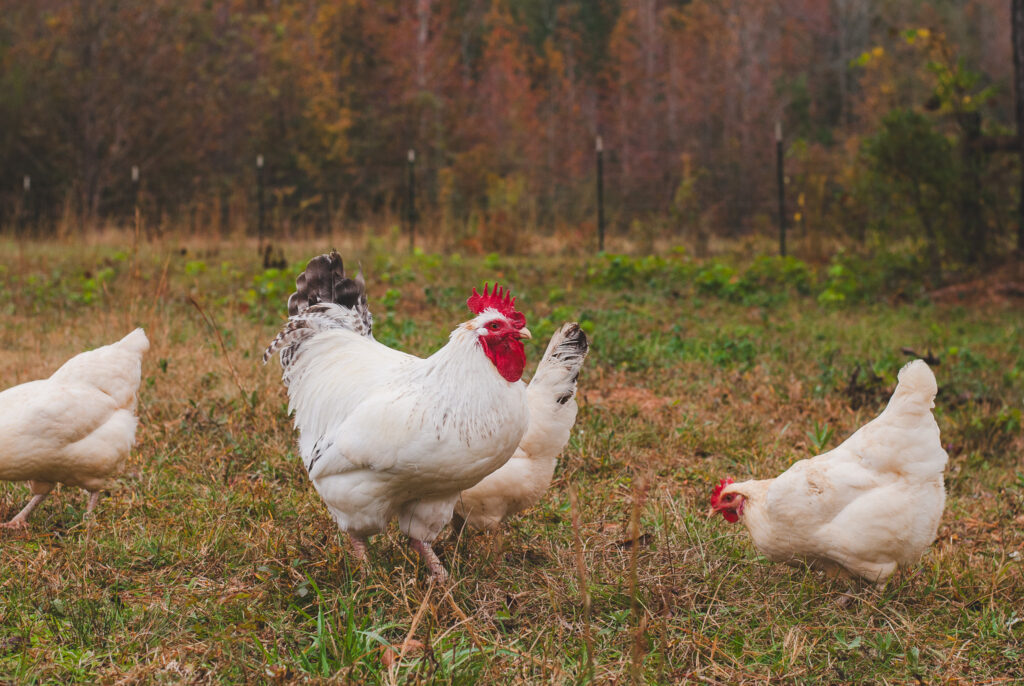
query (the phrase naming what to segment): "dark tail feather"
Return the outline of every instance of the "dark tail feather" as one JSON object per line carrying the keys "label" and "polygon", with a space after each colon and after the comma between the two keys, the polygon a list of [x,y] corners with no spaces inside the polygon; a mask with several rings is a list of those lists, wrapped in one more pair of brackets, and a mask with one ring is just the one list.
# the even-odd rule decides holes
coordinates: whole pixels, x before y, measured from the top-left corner
{"label": "dark tail feather", "polygon": [[353,279],[346,276],[342,258],[335,250],[330,253],[317,256],[309,261],[305,270],[296,278],[296,292],[289,297],[288,304],[289,316],[301,315],[308,307],[321,303],[334,303],[348,309],[367,311],[367,300],[364,280],[361,272]]}
{"label": "dark tail feather", "polygon": [[309,261],[306,268],[296,279],[296,290],[288,299],[289,320],[265,351],[263,358],[264,363],[280,349],[282,366],[287,369],[295,358],[303,341],[322,331],[339,328],[352,330],[363,336],[372,337],[372,316],[368,308],[365,284],[361,272],[354,278],[346,277],[342,257],[335,251],[317,256]]}

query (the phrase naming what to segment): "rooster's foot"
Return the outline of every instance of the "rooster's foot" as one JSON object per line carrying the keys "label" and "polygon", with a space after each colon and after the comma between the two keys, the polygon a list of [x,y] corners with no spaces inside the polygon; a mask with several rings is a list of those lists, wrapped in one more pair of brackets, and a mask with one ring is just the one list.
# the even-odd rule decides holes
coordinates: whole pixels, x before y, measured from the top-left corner
{"label": "rooster's foot", "polygon": [[411,539],[411,547],[423,558],[431,572],[431,580],[439,584],[443,584],[447,581],[448,575],[430,544],[420,540],[415,539]]}
{"label": "rooster's foot", "polygon": [[365,538],[355,536],[351,534],[348,534],[349,539],[353,554],[360,563],[367,561],[367,543]]}

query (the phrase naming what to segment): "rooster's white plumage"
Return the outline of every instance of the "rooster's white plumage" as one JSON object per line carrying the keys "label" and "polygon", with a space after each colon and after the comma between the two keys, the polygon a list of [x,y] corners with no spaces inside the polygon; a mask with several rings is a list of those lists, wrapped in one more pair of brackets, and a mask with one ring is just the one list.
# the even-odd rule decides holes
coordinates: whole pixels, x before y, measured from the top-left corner
{"label": "rooster's white plumage", "polygon": [[430,545],[452,517],[458,495],[506,463],[519,444],[529,420],[525,386],[520,379],[526,361],[521,339],[530,337],[523,315],[514,309],[514,299],[498,289],[480,296],[475,290],[467,303],[477,316],[455,328],[446,346],[424,359],[391,349],[374,340],[362,276],[347,278],[338,253],[315,257],[296,281],[297,291],[289,298],[289,321],[265,352],[264,361],[278,350],[299,436],[300,452],[312,481],[341,530],[348,533],[357,556],[365,557],[365,538],[383,530],[394,517],[438,579],[446,575]]}
{"label": "rooster's white plumage", "polygon": [[507,518],[537,503],[546,491],[552,479],[558,456],[566,445],[577,415],[576,390],[579,373],[588,350],[588,339],[577,323],[567,323],[555,332],[537,369],[526,390],[530,419],[528,428],[513,456],[506,464],[463,493],[455,505],[456,516],[472,529],[489,530],[497,527]]}
{"label": "rooster's white plumage", "polygon": [[827,571],[857,576],[873,582],[884,582],[898,567],[915,563],[934,540],[945,503],[943,472],[948,459],[940,441],[939,429],[931,412],[937,390],[935,377],[924,361],[916,360],[900,370],[897,388],[884,411],[832,451],[798,462],[775,479],[741,482],[722,481],[712,496],[712,508],[730,521],[743,520],[756,547],[771,560],[793,564],[807,563]]}
{"label": "rooster's white plumage", "polygon": [[0,480],[28,481],[33,495],[28,505],[3,527],[27,527],[27,518],[58,482],[83,488],[91,492],[87,512],[94,508],[101,491],[118,471],[134,443],[137,421],[135,410],[141,375],[141,358],[150,345],[143,329],[136,329],[118,342],[79,354],[69,360],[48,378],[18,385],[0,393]]}

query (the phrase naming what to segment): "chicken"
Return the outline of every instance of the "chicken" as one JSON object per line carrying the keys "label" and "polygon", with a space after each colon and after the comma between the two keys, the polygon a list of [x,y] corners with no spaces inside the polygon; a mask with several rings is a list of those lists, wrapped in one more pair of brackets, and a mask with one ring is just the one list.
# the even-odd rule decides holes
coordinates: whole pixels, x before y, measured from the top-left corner
{"label": "chicken", "polygon": [[455,506],[457,524],[480,530],[494,529],[506,518],[536,504],[547,490],[553,475],[557,458],[568,441],[577,413],[575,394],[579,372],[588,351],[587,336],[576,323],[564,324],[552,337],[534,376],[527,388],[527,400],[530,412],[529,426],[513,456],[506,464],[470,489],[463,491]]}
{"label": "chicken", "polygon": [[452,517],[458,495],[506,463],[518,447],[529,422],[526,387],[521,378],[526,360],[522,339],[531,337],[523,314],[516,311],[514,298],[497,286],[478,295],[475,288],[467,304],[476,317],[455,327],[445,347],[423,359],[387,347],[374,340],[363,277],[347,278],[341,257],[334,252],[313,258],[296,281],[296,291],[289,299],[289,321],[264,352],[264,363],[278,350],[299,437],[299,448],[309,476],[340,529],[348,534],[356,557],[366,559],[366,538],[383,530],[393,518],[431,570],[433,579],[442,581],[448,576],[430,545]]}
{"label": "chicken", "polygon": [[11,481],[28,481],[33,495],[30,501],[12,520],[0,526],[11,528],[26,527],[29,515],[47,496],[57,483],[84,488],[90,493],[87,512],[93,510],[108,479],[115,475],[134,444],[137,421],[135,411],[140,380],[142,355],[149,349],[149,341],[140,327],[115,343],[82,353],[70,359],[48,378],[18,385],[0,393],[0,479]]}
{"label": "chicken", "polygon": [[830,452],[797,462],[775,479],[735,483],[730,479],[722,480],[711,497],[712,511],[720,512],[727,521],[745,523],[756,548],[773,561],[795,565],[806,564],[837,575],[856,576],[878,584],[888,579],[898,567],[915,563],[935,538],[945,501],[943,473],[948,458],[940,442],[939,429],[931,413],[937,389],[934,375],[924,361],[912,361],[899,372],[897,388],[884,411]]}

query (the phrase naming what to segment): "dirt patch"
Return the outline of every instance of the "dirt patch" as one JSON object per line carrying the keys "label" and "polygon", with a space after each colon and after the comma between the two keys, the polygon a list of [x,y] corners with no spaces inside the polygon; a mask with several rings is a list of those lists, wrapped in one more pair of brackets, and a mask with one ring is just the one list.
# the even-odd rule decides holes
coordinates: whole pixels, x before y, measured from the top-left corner
{"label": "dirt patch", "polygon": [[936,302],[944,303],[983,302],[1003,302],[1024,299],[1024,262],[1008,263],[979,278],[943,287],[933,291],[929,295]]}
{"label": "dirt patch", "polygon": [[674,399],[657,395],[648,389],[640,387],[617,387],[603,392],[593,391],[584,393],[584,401],[589,404],[612,407],[629,407],[634,406],[643,412],[648,413],[663,409],[673,404]]}

